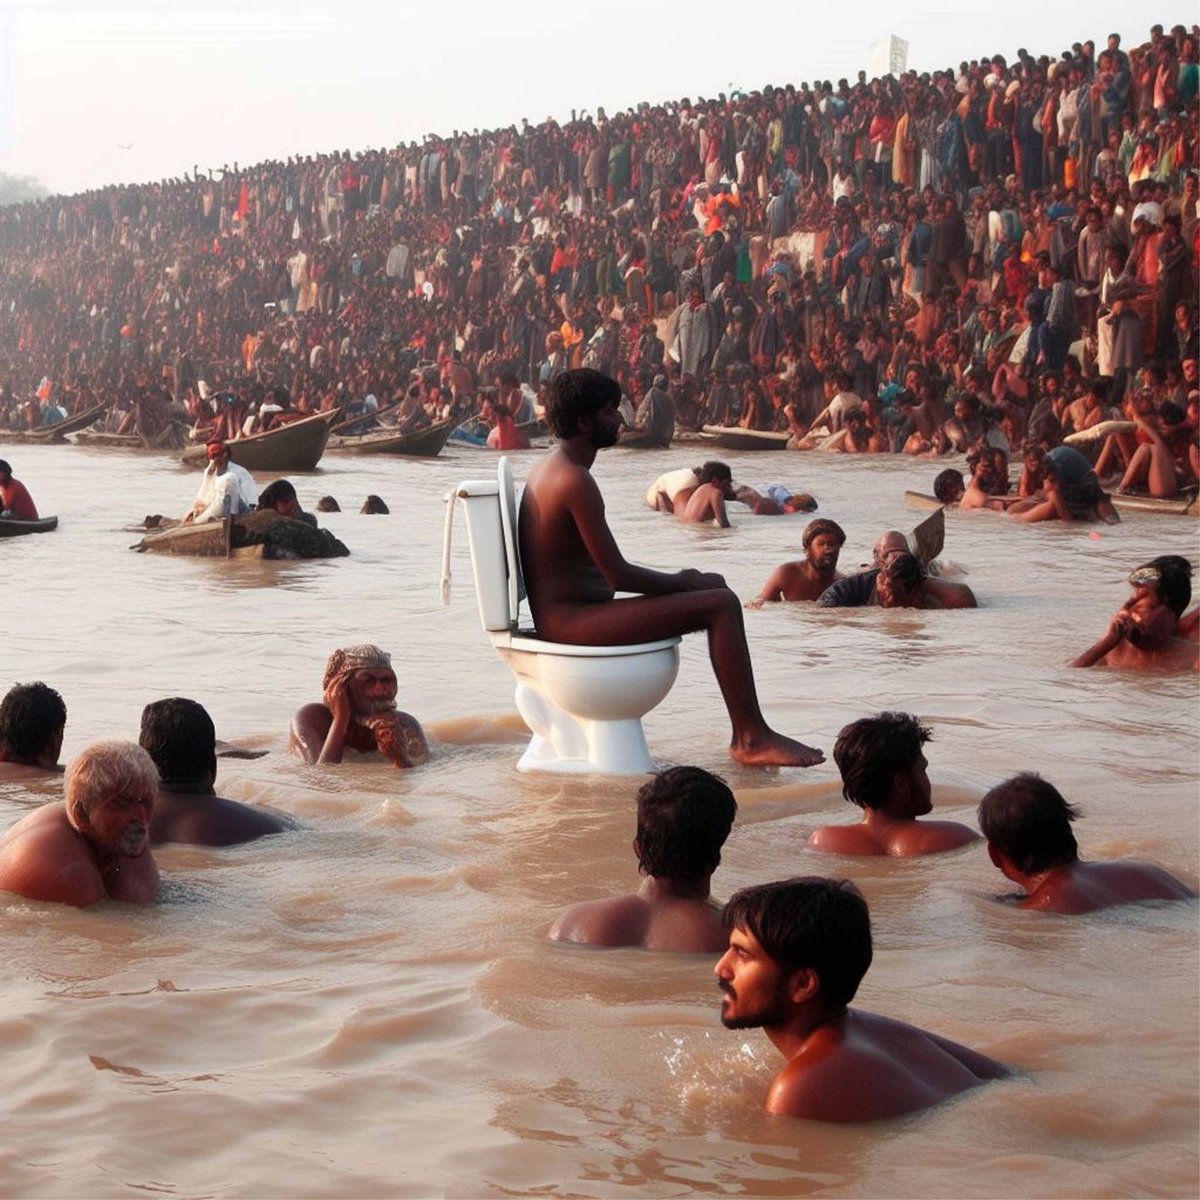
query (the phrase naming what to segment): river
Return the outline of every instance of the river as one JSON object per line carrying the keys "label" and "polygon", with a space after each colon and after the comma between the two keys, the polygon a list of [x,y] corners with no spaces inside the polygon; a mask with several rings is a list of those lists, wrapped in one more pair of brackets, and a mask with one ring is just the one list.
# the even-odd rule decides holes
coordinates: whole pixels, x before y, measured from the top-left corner
{"label": "river", "polygon": [[[298,563],[203,561],[134,554],[125,524],[188,507],[199,478],[167,457],[70,446],[9,446],[4,453],[58,532],[2,542],[7,612],[2,685],[41,678],[62,691],[69,710],[64,761],[96,737],[136,738],[142,704],[172,694],[201,700],[224,739],[270,751],[258,761],[221,760],[221,794],[293,812],[302,828],[237,849],[171,846],[158,851],[164,902],[144,909],[108,903],[84,912],[0,896],[1,1195],[49,1197],[458,1196],[1194,1196],[1198,1185],[1197,906],[1133,906],[1086,918],[1049,917],[996,903],[1010,889],[979,846],[916,861],[845,860],[804,849],[815,824],[852,819],[832,762],[808,771],[752,771],[726,759],[728,727],[700,638],[686,640],[678,684],[645,724],[654,756],[723,772],[741,806],[713,892],[806,872],[853,877],[870,901],[877,954],[856,1003],[969,1044],[1016,1067],[1019,1075],[903,1120],[843,1128],[767,1117],[760,1108],[778,1056],[760,1032],[722,1029],[710,959],[552,946],[544,931],[565,904],[635,887],[633,781],[521,775],[510,677],[479,628],[461,519],[449,607],[438,596],[445,491],[495,469],[488,452],[451,448],[434,461],[326,457],[319,473],[293,477],[306,509],[331,492],[347,511],[320,517],[354,552],[349,559]],[[979,611],[818,610],[812,605],[772,605],[746,617],[764,711],[779,729],[830,751],[841,725],[887,707],[918,712],[935,730],[928,752],[937,815],[974,822],[974,804],[989,786],[1020,769],[1038,769],[1085,811],[1077,831],[1085,857],[1143,857],[1195,882],[1199,865],[1197,679],[1069,670],[1064,664],[1098,636],[1127,593],[1127,570],[1160,552],[1198,557],[1195,520],[1132,515],[1114,529],[1016,525],[995,514],[951,514],[945,552],[980,598]],[[370,639],[393,652],[402,700],[434,736],[431,763],[405,774],[373,762],[310,768],[286,754],[289,713],[319,696],[323,662],[334,647]],[[595,469],[626,556],[662,568],[718,569],[748,599],[778,562],[797,555],[805,517],[753,518],[735,504],[731,531],[690,528],[644,508],[643,491],[657,473],[701,457],[689,446],[666,452],[605,451]],[[842,567],[865,563],[881,530],[915,525],[903,489],[930,490],[936,464],[784,454],[728,454],[736,480],[809,490],[848,532]],[[0,783],[0,828],[61,792],[58,778]],[[369,491],[388,501],[390,517],[356,513]]]}

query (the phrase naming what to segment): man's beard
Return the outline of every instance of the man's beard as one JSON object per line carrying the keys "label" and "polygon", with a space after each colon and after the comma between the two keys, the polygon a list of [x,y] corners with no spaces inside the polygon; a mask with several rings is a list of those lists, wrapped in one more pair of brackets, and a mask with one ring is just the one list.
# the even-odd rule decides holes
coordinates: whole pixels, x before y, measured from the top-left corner
{"label": "man's beard", "polygon": [[355,722],[361,725],[368,726],[381,717],[388,714],[393,714],[398,710],[395,700],[381,700],[379,701],[365,701],[356,706],[354,713]]}
{"label": "man's beard", "polygon": [[[743,1014],[733,1018],[726,1018],[723,1008],[720,1019],[724,1027],[731,1030],[749,1029],[782,1024],[788,1016],[786,1005],[786,991],[782,984],[767,1004],[756,1012]],[[719,983],[723,994],[732,998],[735,993],[726,985]]]}

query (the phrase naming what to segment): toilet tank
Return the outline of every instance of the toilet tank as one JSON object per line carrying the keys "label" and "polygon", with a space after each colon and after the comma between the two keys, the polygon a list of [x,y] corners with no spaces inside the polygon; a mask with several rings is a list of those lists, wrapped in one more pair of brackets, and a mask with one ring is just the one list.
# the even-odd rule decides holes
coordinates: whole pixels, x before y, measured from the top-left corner
{"label": "toilet tank", "polygon": [[508,565],[501,513],[500,489],[496,479],[468,481],[459,484],[457,491],[460,505],[465,509],[471,558],[481,623],[486,631],[504,631],[515,627],[515,616],[511,606]]}

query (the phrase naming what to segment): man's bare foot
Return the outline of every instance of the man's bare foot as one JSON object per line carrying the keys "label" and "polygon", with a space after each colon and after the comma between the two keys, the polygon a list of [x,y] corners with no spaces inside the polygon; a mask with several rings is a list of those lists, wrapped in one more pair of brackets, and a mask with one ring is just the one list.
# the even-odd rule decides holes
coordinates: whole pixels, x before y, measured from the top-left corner
{"label": "man's bare foot", "polygon": [[823,752],[767,729],[759,736],[735,740],[730,747],[731,756],[741,764],[754,766],[783,766],[806,767],[817,765],[825,761]]}

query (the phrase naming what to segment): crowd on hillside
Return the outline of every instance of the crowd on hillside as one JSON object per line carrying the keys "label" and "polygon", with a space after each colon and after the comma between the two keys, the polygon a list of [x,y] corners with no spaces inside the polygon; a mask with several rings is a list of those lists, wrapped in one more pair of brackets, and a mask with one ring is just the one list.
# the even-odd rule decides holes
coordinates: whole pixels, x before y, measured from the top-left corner
{"label": "crowd on hillside", "polygon": [[659,376],[683,427],[711,423],[793,431],[801,445],[815,422],[832,435],[851,425],[839,448],[934,453],[963,446],[949,415],[999,428],[1017,445],[1035,420],[1042,441],[1121,415],[1169,434],[1184,482],[1196,434],[1198,31],[1155,26],[1142,46],[1081,42],[1057,56],[988,57],[930,74],[806,83],[497,130],[439,137],[385,151],[325,154],[0,208],[0,426],[27,427],[105,399],[127,428],[143,407],[177,402],[198,418],[228,389],[265,422],[339,405],[350,415],[400,405],[403,417],[476,408],[500,380],[538,388],[566,366],[595,366],[617,378],[635,410]]}

